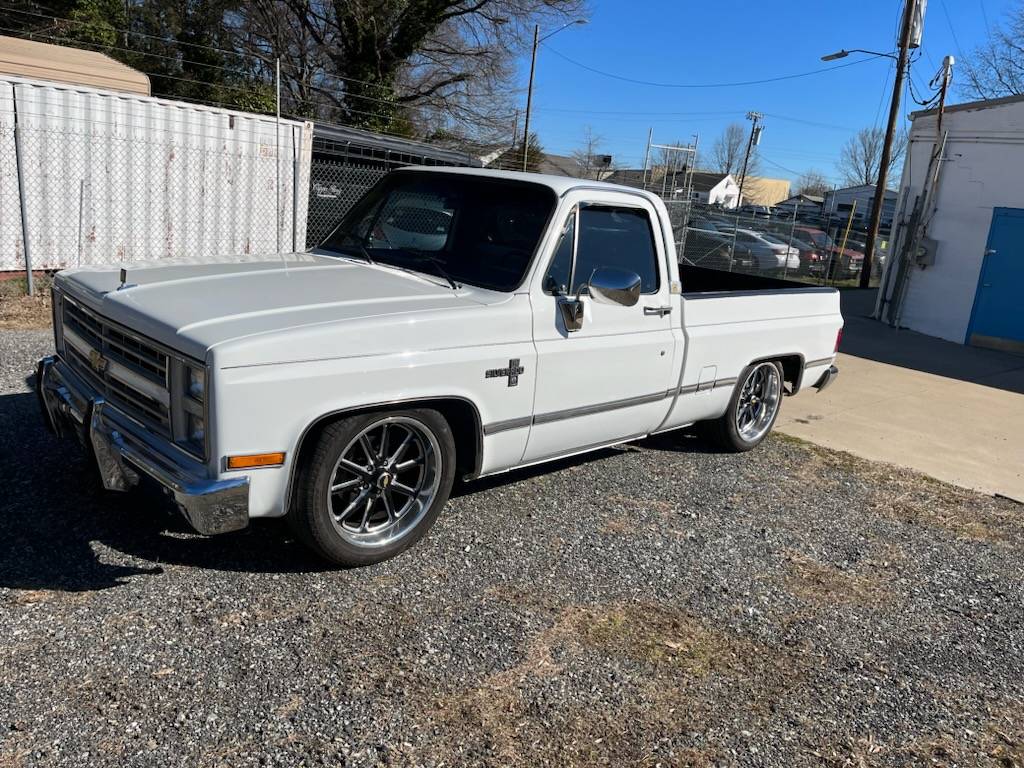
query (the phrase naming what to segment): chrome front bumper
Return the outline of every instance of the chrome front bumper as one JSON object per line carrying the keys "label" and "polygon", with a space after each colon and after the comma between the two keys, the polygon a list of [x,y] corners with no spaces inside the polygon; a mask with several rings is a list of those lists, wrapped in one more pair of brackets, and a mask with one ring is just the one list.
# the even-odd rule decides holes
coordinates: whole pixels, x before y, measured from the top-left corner
{"label": "chrome front bumper", "polygon": [[208,479],[205,464],[193,459],[109,406],[101,395],[57,357],[51,356],[38,361],[36,389],[44,419],[51,430],[60,437],[66,429],[72,430],[86,449],[95,457],[104,487],[110,490],[125,491],[139,483],[140,472],[152,478],[169,492],[192,527],[201,534],[215,534],[238,530],[247,526],[249,519],[249,480],[245,477],[217,480]]}

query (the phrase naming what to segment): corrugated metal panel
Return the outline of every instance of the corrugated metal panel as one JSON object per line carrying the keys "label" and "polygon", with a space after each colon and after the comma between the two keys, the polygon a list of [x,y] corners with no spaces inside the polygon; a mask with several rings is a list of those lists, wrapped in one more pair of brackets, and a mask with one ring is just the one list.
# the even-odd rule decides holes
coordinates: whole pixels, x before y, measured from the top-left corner
{"label": "corrugated metal panel", "polygon": [[[279,131],[273,118],[179,102],[16,79],[0,82],[0,169],[15,162],[4,142],[17,110],[21,163],[33,268],[40,269],[168,257],[212,258],[217,256],[277,252],[279,229],[281,250],[291,250],[293,240],[301,245],[305,240],[312,125],[282,119]],[[23,269],[24,258],[18,241],[0,242],[0,270]],[[17,200],[4,196],[0,210],[4,233],[11,218],[20,224]]]}

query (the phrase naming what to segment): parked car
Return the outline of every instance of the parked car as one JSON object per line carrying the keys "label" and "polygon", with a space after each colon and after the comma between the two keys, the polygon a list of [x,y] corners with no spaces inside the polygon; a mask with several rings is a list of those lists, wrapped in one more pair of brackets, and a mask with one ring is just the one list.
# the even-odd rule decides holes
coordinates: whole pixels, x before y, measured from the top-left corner
{"label": "parked car", "polygon": [[[735,243],[732,234],[709,228],[687,227],[685,243],[679,255],[680,263],[728,271],[740,271],[747,272],[756,271],[757,261],[750,249]],[[704,224],[708,227],[714,227],[709,223]]]}
{"label": "parked car", "polygon": [[[39,361],[36,385],[45,420],[55,432],[81,436],[108,490],[126,491],[146,477],[167,489],[198,533],[211,534],[242,529],[254,518],[286,516],[301,540],[331,562],[354,567],[390,558],[420,540],[441,512],[455,477],[478,478],[702,422],[723,451],[747,451],[771,431],[784,395],[831,383],[842,320],[837,292],[787,287],[771,279],[678,265],[668,212],[660,199],[644,191],[563,177],[472,169],[422,168],[394,170],[353,207],[325,241],[312,252],[245,261],[184,262],[65,270],[54,279],[55,355]],[[433,228],[415,251],[373,236],[378,219],[401,199],[403,206],[446,211],[444,244]]]}
{"label": "parked car", "polygon": [[736,239],[738,243],[749,248],[758,261],[758,268],[761,272],[776,274],[791,270],[795,272],[799,269],[800,264],[798,251],[769,234],[741,228],[737,230]]}
{"label": "parked car", "polygon": [[769,218],[772,216],[773,210],[770,206],[747,204],[739,207],[738,211],[741,215],[757,217],[758,218]]}

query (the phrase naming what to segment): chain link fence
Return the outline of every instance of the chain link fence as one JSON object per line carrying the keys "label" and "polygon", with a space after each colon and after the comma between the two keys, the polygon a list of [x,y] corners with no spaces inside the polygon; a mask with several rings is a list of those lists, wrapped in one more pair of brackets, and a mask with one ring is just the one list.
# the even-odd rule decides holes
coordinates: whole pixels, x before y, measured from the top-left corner
{"label": "chain link fence", "polygon": [[312,162],[306,244],[308,248],[314,247],[323,241],[349,209],[375,184],[388,172],[387,168],[318,157]]}
{"label": "chain link fence", "polygon": [[69,267],[173,258],[208,261],[212,258],[243,257],[302,249],[305,243],[312,125],[163,100],[13,80],[0,80],[0,271],[53,270]]}
{"label": "chain link fence", "polygon": [[[809,210],[802,217],[799,211],[776,214],[765,211],[736,211],[679,200],[664,200],[672,221],[679,263],[701,267],[775,277],[824,285],[848,282],[859,278],[864,258],[864,233],[847,219],[822,217]],[[877,249],[872,278],[877,279],[886,261],[885,247]]]}

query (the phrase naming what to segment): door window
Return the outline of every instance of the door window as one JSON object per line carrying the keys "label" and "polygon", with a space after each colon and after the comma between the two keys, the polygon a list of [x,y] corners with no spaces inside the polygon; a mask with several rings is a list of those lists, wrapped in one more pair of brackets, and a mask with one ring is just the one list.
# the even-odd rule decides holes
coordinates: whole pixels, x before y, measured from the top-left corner
{"label": "door window", "polygon": [[584,206],[579,209],[579,233],[575,268],[572,273],[572,292],[577,291],[581,285],[586,283],[596,269],[604,267],[619,268],[637,273],[641,279],[641,293],[656,293],[659,288],[659,275],[653,233],[647,212],[638,208],[603,206]]}

